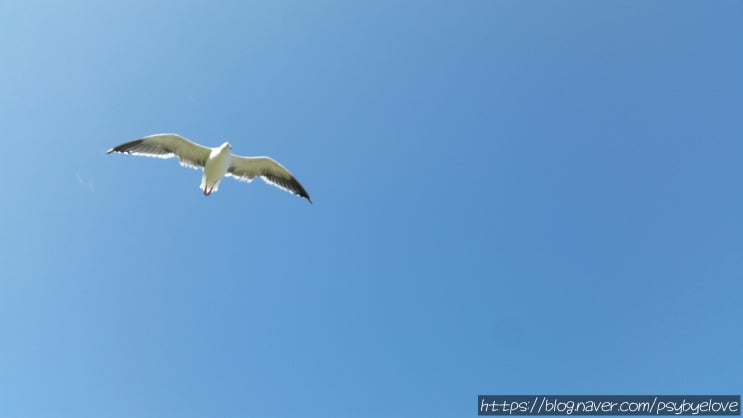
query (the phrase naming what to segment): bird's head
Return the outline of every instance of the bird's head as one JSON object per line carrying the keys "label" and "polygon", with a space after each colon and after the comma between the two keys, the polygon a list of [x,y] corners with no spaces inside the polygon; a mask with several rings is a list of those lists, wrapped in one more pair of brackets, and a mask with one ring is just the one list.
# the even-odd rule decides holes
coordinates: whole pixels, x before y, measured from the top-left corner
{"label": "bird's head", "polygon": [[228,142],[226,142],[222,144],[221,148],[226,149],[231,151],[232,147],[230,143]]}

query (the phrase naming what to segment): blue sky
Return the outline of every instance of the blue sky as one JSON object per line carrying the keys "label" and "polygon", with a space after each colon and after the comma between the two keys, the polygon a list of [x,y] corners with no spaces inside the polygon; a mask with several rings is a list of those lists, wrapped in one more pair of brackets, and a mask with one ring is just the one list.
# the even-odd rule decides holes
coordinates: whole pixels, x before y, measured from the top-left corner
{"label": "blue sky", "polygon": [[[513,1],[421,2],[182,1],[60,2],[0,0],[0,139],[4,147],[0,239],[0,417],[473,417],[478,394],[530,394],[740,393],[742,388],[743,180],[743,4],[739,1]],[[312,196],[314,205],[258,181],[248,185],[229,179],[208,199],[199,193],[200,172],[179,167],[176,161],[104,154],[112,145],[159,132],[176,132],[210,147],[230,140],[237,155],[271,155],[291,170]]]}

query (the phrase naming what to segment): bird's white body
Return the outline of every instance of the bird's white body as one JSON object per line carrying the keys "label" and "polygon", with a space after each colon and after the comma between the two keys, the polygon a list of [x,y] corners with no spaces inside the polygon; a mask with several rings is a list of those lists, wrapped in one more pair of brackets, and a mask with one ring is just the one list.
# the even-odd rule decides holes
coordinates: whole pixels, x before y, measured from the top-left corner
{"label": "bird's white body", "polygon": [[131,141],[109,149],[107,153],[117,152],[129,154],[160,158],[168,158],[177,157],[180,161],[181,165],[204,170],[200,187],[206,197],[217,190],[222,179],[227,175],[242,181],[251,182],[255,177],[259,177],[268,183],[306,199],[311,203],[311,199],[302,186],[287,169],[273,159],[264,156],[258,157],[247,157],[231,154],[231,146],[228,141],[216,148],[210,148],[192,142],[177,134],[156,134]]}
{"label": "bird's white body", "polygon": [[217,192],[219,184],[229,169],[231,161],[231,147],[229,143],[225,142],[222,146],[216,148],[212,148],[204,167],[202,181],[200,187],[204,194],[204,195],[208,195],[215,191]]}

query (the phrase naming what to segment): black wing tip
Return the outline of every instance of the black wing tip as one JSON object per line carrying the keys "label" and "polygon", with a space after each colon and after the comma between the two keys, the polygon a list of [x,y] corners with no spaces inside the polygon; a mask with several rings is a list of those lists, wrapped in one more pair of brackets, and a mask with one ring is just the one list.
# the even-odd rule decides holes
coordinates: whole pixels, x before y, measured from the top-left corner
{"label": "black wing tip", "polygon": [[296,179],[292,177],[290,182],[292,187],[293,192],[297,195],[308,200],[311,205],[313,203],[309,195],[303,187]]}
{"label": "black wing tip", "polygon": [[143,142],[143,139],[135,139],[137,140],[130,141],[116,146],[108,150],[106,154],[109,154],[115,152],[125,153],[129,153],[131,149],[139,145]]}
{"label": "black wing tip", "polygon": [[305,190],[301,186],[298,188],[290,189],[291,193],[295,194],[295,195],[305,199],[311,204],[313,204],[312,200]]}
{"label": "black wing tip", "polygon": [[313,203],[309,195],[301,184],[296,178],[291,175],[290,174],[288,178],[279,176],[275,176],[268,173],[261,175],[264,180],[268,179],[271,182],[283,189],[289,192],[302,198],[307,199],[310,204]]}

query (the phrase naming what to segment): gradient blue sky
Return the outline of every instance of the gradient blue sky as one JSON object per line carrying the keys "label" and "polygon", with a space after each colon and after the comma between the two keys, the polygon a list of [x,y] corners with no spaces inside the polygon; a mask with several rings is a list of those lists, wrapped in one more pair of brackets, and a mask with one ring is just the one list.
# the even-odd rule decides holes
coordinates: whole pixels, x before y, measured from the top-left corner
{"label": "gradient blue sky", "polygon": [[[0,139],[3,149],[0,231],[0,417],[475,417],[477,394],[561,393],[616,394],[657,393],[741,393],[743,305],[743,3],[739,1],[231,1],[0,1]],[[237,155],[270,155],[292,170],[314,199],[314,205],[258,181],[248,185],[227,179],[209,199],[199,193],[200,174],[170,161],[104,154],[109,147],[141,136],[173,131],[211,147],[230,139]]]}

